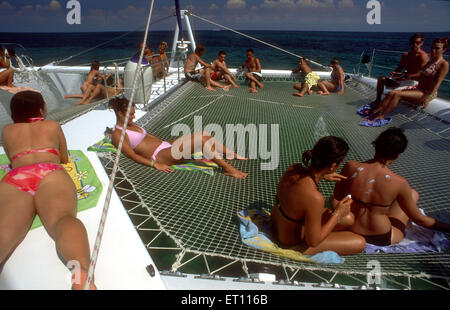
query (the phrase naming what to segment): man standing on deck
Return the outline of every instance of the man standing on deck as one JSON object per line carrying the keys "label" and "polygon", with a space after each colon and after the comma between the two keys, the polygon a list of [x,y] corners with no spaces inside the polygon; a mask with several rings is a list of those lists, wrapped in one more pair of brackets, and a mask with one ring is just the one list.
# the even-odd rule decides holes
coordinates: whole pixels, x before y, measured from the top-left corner
{"label": "man standing on deck", "polygon": [[428,63],[429,58],[426,52],[421,49],[424,42],[424,35],[417,33],[411,37],[409,42],[411,51],[403,54],[399,64],[395,70],[390,73],[389,77],[383,76],[378,79],[377,86],[377,95],[375,100],[370,104],[374,104],[372,109],[375,109],[379,106],[384,89],[384,87],[399,89],[399,90],[408,87],[415,86],[418,82],[414,80],[414,76],[418,73],[420,69]]}
{"label": "man standing on deck", "polygon": [[220,51],[218,55],[218,58],[214,61],[213,62],[211,66],[212,70],[211,77],[212,80],[217,81],[224,79],[235,88],[239,88],[239,85],[236,84],[234,75],[228,70],[225,60],[226,56],[226,52],[224,51]]}
{"label": "man standing on deck", "polygon": [[[195,50],[195,52],[190,55],[187,59],[184,68],[184,72],[187,79],[190,80],[200,82],[205,82],[205,88],[212,91],[216,91],[212,86],[221,88],[228,91],[231,85],[226,86],[218,82],[211,80],[211,65],[206,62],[200,58],[203,54],[206,48],[202,45],[198,45]],[[199,62],[202,66],[203,64],[203,68],[197,70],[196,67]]]}
{"label": "man standing on deck", "polygon": [[249,92],[254,93],[258,93],[256,86],[260,87],[261,89],[264,87],[262,83],[260,81],[262,78],[261,70],[261,66],[260,62],[258,58],[254,57],[254,52],[251,48],[246,51],[246,55],[247,59],[238,71],[242,71],[245,67],[247,67],[247,71],[245,74],[247,80],[249,80]]}

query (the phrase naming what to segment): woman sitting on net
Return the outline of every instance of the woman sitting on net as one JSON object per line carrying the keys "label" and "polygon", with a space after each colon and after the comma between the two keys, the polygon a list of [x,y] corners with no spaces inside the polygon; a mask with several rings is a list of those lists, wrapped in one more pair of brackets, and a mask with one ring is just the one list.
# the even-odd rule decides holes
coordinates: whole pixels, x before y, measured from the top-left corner
{"label": "woman sitting on net", "polygon": [[450,231],[450,225],[441,223],[430,217],[423,215],[417,206],[419,196],[417,192],[413,190],[405,179],[391,171],[389,167],[407,147],[407,139],[402,129],[393,127],[381,133],[373,143],[375,147],[375,155],[373,159],[365,162],[348,161],[340,173],[348,178],[336,184],[332,204],[339,208],[338,201],[350,193],[353,201],[351,210],[355,221],[349,227],[350,231],[363,236],[368,243],[380,246],[385,246],[398,243],[404,238],[406,226],[410,220],[421,226],[446,232]]}
{"label": "woman sitting on net", "polygon": [[[65,137],[59,124],[55,121],[45,120],[46,112],[46,105],[40,93],[32,91],[24,91],[15,95],[11,100],[11,114],[14,124],[7,125],[3,128],[2,135],[3,147],[11,163],[12,170],[4,176],[0,183],[0,265],[4,262],[26,236],[36,214],[38,214],[46,230],[55,242],[57,252],[65,263],[74,260],[79,261],[81,268],[81,283],[74,283],[72,288],[79,289],[83,288],[90,262],[90,254],[87,233],[82,222],[76,218],[77,208],[77,196],[75,186],[71,178],[60,164],[69,162]],[[91,288],[96,288],[92,283]]]}
{"label": "woman sitting on net", "polygon": [[379,119],[383,120],[398,104],[400,100],[405,100],[409,102],[418,104],[426,108],[431,100],[437,97],[439,88],[449,70],[449,64],[443,57],[444,54],[448,46],[448,38],[440,38],[434,40],[431,51],[431,60],[415,75],[408,76],[408,79],[418,80],[419,82],[416,86],[412,86],[402,90],[391,90],[383,100],[377,109],[374,110],[372,114],[368,119],[373,123]]}
{"label": "woman sitting on net", "polygon": [[283,175],[278,185],[275,203],[271,214],[273,232],[279,246],[300,251],[304,254],[311,255],[328,250],[334,251],[342,255],[350,255],[359,253],[365,249],[365,239],[354,233],[347,231],[335,231],[340,229],[340,224],[350,225],[348,216],[352,200],[344,195],[333,212],[325,208],[325,199],[319,190],[318,183],[323,179],[340,182],[343,177],[337,174],[337,170],[343,161],[349,149],[347,143],[340,138],[329,136],[321,139],[317,142],[312,151],[307,151],[303,153],[302,159],[304,166],[298,162],[290,166]]}
{"label": "woman sitting on net", "polygon": [[[148,133],[144,129],[133,122],[135,109],[132,105],[127,125],[125,138],[122,148],[122,153],[129,158],[140,164],[146,165],[167,173],[174,171],[170,166],[178,164],[185,159],[191,159],[191,154],[202,151],[206,157],[220,166],[224,174],[230,176],[237,178],[245,178],[247,174],[235,168],[226,162],[222,156],[226,154],[227,159],[235,159],[246,160],[247,158],[242,157],[228,149],[205,132],[196,133],[175,139],[168,142],[164,141],[159,138]],[[118,146],[124,125],[129,102],[126,98],[115,98],[110,100],[109,105],[115,112],[117,121],[112,136],[112,142],[117,148]]]}

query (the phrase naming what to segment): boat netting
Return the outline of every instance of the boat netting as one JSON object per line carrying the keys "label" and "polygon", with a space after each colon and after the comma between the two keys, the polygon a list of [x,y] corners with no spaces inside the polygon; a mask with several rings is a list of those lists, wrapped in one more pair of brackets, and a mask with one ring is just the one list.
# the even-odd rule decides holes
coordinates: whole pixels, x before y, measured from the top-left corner
{"label": "boat netting", "polygon": [[[137,122],[150,133],[166,140],[174,139],[170,131],[174,124],[186,124],[194,131],[194,117],[202,117],[203,126],[216,123],[225,130],[227,124],[267,124],[269,133],[271,124],[279,124],[279,162],[276,170],[261,170],[261,164],[271,161],[267,159],[233,160],[232,165],[250,175],[244,180],[235,179],[219,173],[214,176],[196,172],[178,171],[168,174],[144,167],[124,157],[120,161],[115,187],[130,217],[158,267],[162,271],[238,277],[247,277],[254,270],[269,270],[285,281],[305,281],[311,274],[322,282],[334,282],[340,279],[342,283],[365,284],[369,261],[375,260],[379,262],[383,276],[398,287],[412,288],[414,280],[430,281],[441,288],[448,288],[450,252],[403,254],[362,254],[345,257],[345,264],[319,264],[299,262],[250,248],[241,242],[237,220],[237,211],[254,208],[271,211],[278,181],[288,166],[301,160],[301,154],[312,147],[321,136],[330,135],[342,137],[349,143],[350,151],[346,160],[364,161],[373,157],[372,141],[387,127],[368,128],[357,125],[362,119],[354,112],[375,96],[373,90],[354,80],[347,81],[345,95],[293,97],[292,78],[265,79],[265,87],[257,95],[249,94],[246,84],[240,79],[241,88],[212,92],[195,83],[188,82],[156,105]],[[393,115],[392,125],[404,128],[409,141],[408,149],[392,164],[391,169],[404,177],[420,194],[419,206],[429,215],[441,221],[450,222],[449,210],[450,202],[450,142],[448,138],[448,125],[402,104]],[[107,173],[112,171],[113,157],[109,154],[99,154]],[[328,198],[333,193],[334,183],[320,182],[320,191]],[[255,146],[259,142],[246,137],[246,156],[251,145]],[[268,151],[274,145],[269,136]],[[348,276],[349,281],[340,278]]]}

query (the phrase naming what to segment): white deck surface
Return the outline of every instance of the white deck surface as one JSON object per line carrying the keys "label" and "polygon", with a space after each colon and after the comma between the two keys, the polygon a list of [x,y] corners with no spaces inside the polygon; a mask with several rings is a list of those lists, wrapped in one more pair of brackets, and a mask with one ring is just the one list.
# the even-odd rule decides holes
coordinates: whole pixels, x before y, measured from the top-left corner
{"label": "white deck surface", "polygon": [[[112,198],[95,273],[95,283],[99,289],[117,289],[121,290],[134,289],[166,289],[155,267],[156,275],[152,279],[146,270],[147,266],[153,262],[115,192]],[[25,239],[15,251],[5,265],[3,271],[0,275],[0,289],[51,289],[71,289],[70,273],[58,257],[55,248],[54,243],[42,226],[29,232]],[[112,127],[115,123],[115,114],[111,111],[92,111],[87,114],[76,119],[62,126],[67,140],[69,150],[82,150],[88,157],[103,185],[103,192],[96,207],[79,213],[78,218],[83,222],[87,229],[91,251],[95,240],[109,181],[108,177],[95,153],[86,151],[87,147],[102,139],[106,126]],[[144,113],[137,111],[135,116],[139,117]],[[0,153],[4,153],[1,147]]]}

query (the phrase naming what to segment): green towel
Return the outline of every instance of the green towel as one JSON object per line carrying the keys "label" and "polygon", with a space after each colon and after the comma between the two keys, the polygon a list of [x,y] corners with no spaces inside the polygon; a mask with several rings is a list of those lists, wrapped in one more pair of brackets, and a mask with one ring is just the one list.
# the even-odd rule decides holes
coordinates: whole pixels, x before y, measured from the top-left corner
{"label": "green towel", "polygon": [[[96,206],[102,192],[103,187],[96,174],[96,173],[89,160],[82,151],[76,150],[69,150],[69,157],[70,160],[68,164],[62,165],[71,177],[76,187],[78,202],[77,208],[78,212],[91,208]],[[0,181],[6,173],[10,170],[9,161],[6,155],[2,154],[0,157]],[[30,230],[42,226],[42,223],[38,215],[36,215],[32,224]]]}
{"label": "green towel", "polygon": [[[215,168],[218,168],[218,165],[213,162],[205,157],[201,152],[192,154],[192,159],[186,160],[179,164],[170,166],[175,170],[192,171],[199,171],[207,174],[211,176],[215,176]],[[115,153],[118,151],[112,143],[109,127],[105,132],[105,137],[101,140],[91,146],[88,147],[87,151],[100,152],[111,152]]]}

